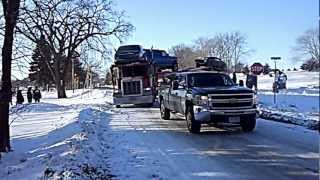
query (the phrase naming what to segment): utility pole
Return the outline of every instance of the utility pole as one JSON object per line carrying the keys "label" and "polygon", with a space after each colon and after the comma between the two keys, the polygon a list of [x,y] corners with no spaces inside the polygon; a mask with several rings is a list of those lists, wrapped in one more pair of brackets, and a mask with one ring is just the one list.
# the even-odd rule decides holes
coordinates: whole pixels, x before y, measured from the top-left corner
{"label": "utility pole", "polygon": [[277,78],[276,74],[277,76],[277,72],[276,68],[277,70],[277,66],[276,62],[277,60],[281,60],[281,57],[271,57],[271,60],[273,60],[275,65],[274,70],[274,81],[273,85],[274,99],[274,104],[276,104],[276,98],[277,88],[278,88],[276,83],[277,81],[276,77]]}
{"label": "utility pole", "polygon": [[72,73],[71,77],[72,75],[71,79],[71,83],[73,94],[74,92],[74,58],[72,58],[72,70],[71,75]]}
{"label": "utility pole", "polygon": [[41,84],[40,81],[40,68],[38,64],[37,71],[37,86],[40,87],[42,86],[39,84]]}

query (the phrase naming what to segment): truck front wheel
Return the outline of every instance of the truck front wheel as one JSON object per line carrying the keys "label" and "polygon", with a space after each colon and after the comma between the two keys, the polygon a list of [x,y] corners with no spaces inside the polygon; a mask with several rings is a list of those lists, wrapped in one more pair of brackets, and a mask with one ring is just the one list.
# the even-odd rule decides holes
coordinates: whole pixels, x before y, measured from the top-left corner
{"label": "truck front wheel", "polygon": [[252,132],[254,129],[256,125],[256,117],[255,115],[252,115],[248,116],[241,118],[240,124],[244,132]]}
{"label": "truck front wheel", "polygon": [[189,132],[194,133],[200,133],[201,127],[201,123],[200,123],[196,121],[195,120],[193,111],[192,107],[188,107],[187,109],[186,116],[187,125]]}
{"label": "truck front wheel", "polygon": [[163,100],[161,100],[160,103],[160,108],[161,118],[165,120],[169,120],[170,118],[170,110],[165,107]]}

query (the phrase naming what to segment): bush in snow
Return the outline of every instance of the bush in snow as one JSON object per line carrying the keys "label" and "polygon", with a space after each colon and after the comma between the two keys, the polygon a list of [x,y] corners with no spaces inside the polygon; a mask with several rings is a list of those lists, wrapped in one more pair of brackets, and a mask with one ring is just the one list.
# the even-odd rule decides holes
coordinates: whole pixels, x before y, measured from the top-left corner
{"label": "bush in snow", "polygon": [[320,67],[319,58],[318,60],[316,59],[311,59],[306,61],[302,64],[301,68],[302,70],[311,71],[320,71]]}

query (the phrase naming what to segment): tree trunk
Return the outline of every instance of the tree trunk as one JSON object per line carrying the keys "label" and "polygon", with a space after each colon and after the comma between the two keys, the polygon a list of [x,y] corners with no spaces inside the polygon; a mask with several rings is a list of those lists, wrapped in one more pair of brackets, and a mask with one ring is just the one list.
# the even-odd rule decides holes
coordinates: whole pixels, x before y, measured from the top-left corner
{"label": "tree trunk", "polygon": [[8,1],[2,1],[3,9],[5,17],[5,33],[3,45],[2,50],[2,76],[1,80],[0,103],[0,152],[7,152],[11,150],[10,142],[9,119],[9,105],[12,99],[12,95],[11,88],[12,88],[11,81],[11,74],[12,54],[14,34],[14,30],[16,25],[16,21],[18,17],[19,6],[20,4],[20,0],[10,0]]}
{"label": "tree trunk", "polygon": [[66,90],[65,85],[65,81],[63,80],[61,80],[61,85],[59,89],[59,98],[67,98],[65,88]]}
{"label": "tree trunk", "polygon": [[0,106],[0,118],[1,116],[0,123],[0,152],[7,152],[11,150],[10,141],[9,121],[9,103],[1,103]]}
{"label": "tree trunk", "polygon": [[64,80],[57,80],[59,81],[55,81],[56,88],[57,92],[58,98],[64,98],[68,97],[66,95],[65,89],[65,85]]}
{"label": "tree trunk", "polygon": [[61,74],[60,63],[62,58],[61,54],[58,54],[55,58],[54,68],[55,72],[54,71],[55,79],[54,77],[55,81],[55,82],[58,98],[66,98],[65,85],[64,80]]}

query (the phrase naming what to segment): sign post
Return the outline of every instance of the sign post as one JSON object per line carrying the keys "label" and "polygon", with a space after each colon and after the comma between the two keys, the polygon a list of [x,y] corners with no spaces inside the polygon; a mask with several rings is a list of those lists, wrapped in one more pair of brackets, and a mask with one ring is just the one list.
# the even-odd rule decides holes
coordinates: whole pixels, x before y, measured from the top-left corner
{"label": "sign post", "polygon": [[277,82],[277,78],[276,80],[277,76],[277,69],[276,62],[277,60],[281,60],[281,57],[271,57],[271,60],[273,60],[275,65],[274,70],[274,81],[273,85],[274,99],[274,104],[276,104],[276,94],[278,89]]}

